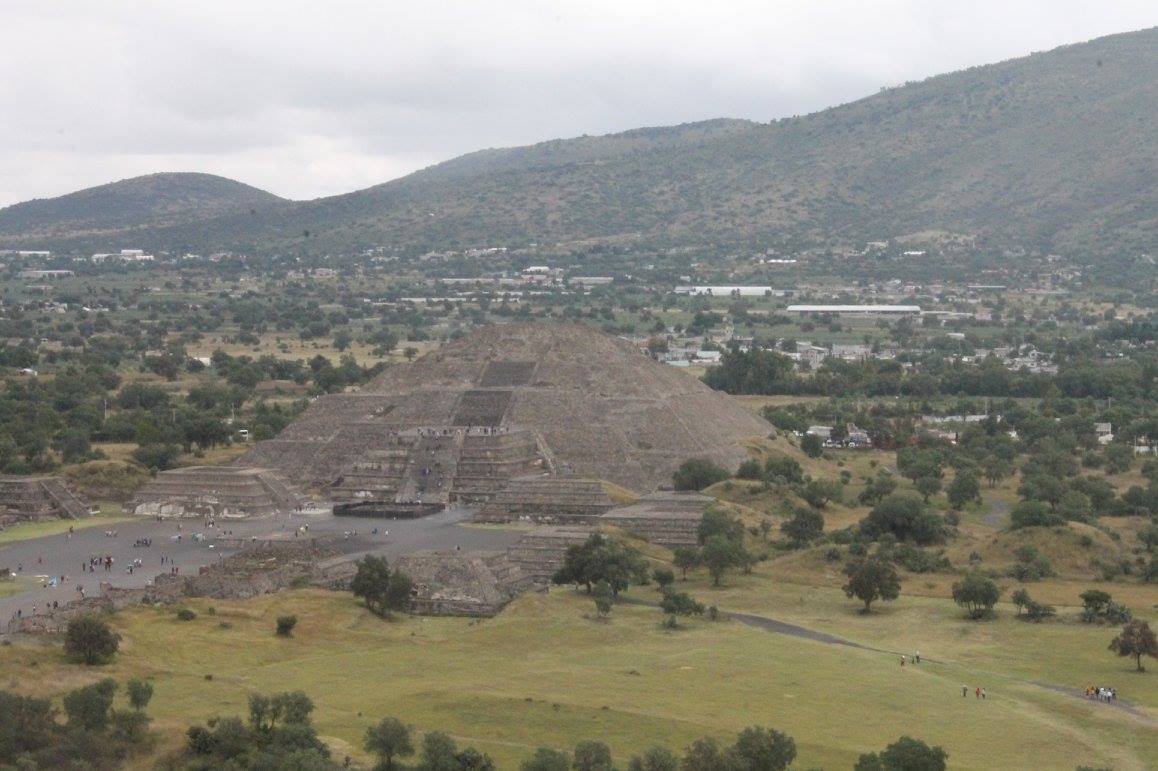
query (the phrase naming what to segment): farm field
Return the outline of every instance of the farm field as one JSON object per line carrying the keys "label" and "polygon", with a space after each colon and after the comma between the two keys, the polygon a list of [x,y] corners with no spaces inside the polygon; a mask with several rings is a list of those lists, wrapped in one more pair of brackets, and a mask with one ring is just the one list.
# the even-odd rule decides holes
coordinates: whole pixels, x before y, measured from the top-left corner
{"label": "farm field", "polygon": [[[710,591],[690,582],[697,596],[728,610],[735,605],[832,630],[885,650],[866,650],[766,632],[735,621],[687,621],[684,630],[664,631],[655,608],[619,603],[607,622],[596,621],[591,600],[566,588],[522,598],[492,620],[409,618],[384,624],[344,594],[306,589],[244,601],[191,601],[197,619],[179,623],[172,608],[139,608],[116,614],[112,623],[123,636],[122,652],[111,666],[87,669],[64,663],[57,647],[16,645],[0,649],[0,678],[8,688],[49,696],[101,677],[151,677],[157,689],[151,709],[163,738],[158,753],[178,747],[185,725],[218,714],[243,714],[248,693],[301,689],[313,696],[317,726],[337,757],[363,758],[359,742],[366,727],[386,715],[398,716],[418,730],[441,729],[493,756],[501,769],[513,768],[538,745],[567,748],[584,738],[608,742],[619,762],[657,742],[679,751],[701,735],[728,738],[746,725],[759,724],[787,731],[798,743],[797,767],[850,768],[860,753],[882,747],[903,731],[946,748],[953,768],[1072,768],[1077,764],[1141,770],[1158,764],[1157,688],[1104,649],[1107,629],[1079,630],[1068,624],[1032,626],[1007,618],[975,626],[954,619],[957,609],[945,600],[905,598],[867,619],[856,614],[854,605],[830,589],[784,586],[755,575],[729,580],[729,588]],[[1063,685],[1080,676],[1106,678],[1138,704],[1136,714],[1028,682],[1036,676]],[[300,620],[292,640],[273,636],[274,617],[293,612]],[[895,652],[920,647],[923,664],[901,668]],[[961,685],[985,687],[988,699],[962,698]],[[630,596],[650,601],[654,589],[634,588]]]}

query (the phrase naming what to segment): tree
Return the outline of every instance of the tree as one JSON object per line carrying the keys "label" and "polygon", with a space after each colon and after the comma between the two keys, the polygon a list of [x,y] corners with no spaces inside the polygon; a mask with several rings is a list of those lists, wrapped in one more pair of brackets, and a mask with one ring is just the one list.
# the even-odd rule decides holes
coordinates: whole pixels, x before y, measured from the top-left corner
{"label": "tree", "polygon": [[1158,658],[1158,640],[1147,622],[1140,619],[1133,619],[1124,625],[1121,632],[1110,642],[1109,649],[1120,656],[1133,656],[1136,661],[1136,671],[1141,672],[1146,671],[1140,661],[1143,655]]}
{"label": "tree", "polygon": [[997,483],[1009,475],[1009,462],[995,455],[987,455],[982,462],[982,472],[988,482],[991,488],[996,487]]}
{"label": "tree", "polygon": [[690,547],[679,547],[674,550],[673,557],[673,564],[682,571],[682,580],[686,580],[688,570],[695,569],[700,563],[700,555],[697,549]]}
{"label": "tree", "polygon": [[840,502],[843,491],[842,486],[839,481],[823,479],[812,479],[800,491],[801,497],[812,506],[823,509],[830,501]]}
{"label": "tree", "polygon": [[112,631],[104,621],[94,615],[84,615],[70,619],[67,626],[64,645],[65,653],[74,660],[78,660],[89,666],[108,662],[116,653],[119,646],[120,636]]}
{"label": "tree", "polygon": [[940,478],[933,476],[920,476],[914,480],[914,486],[923,497],[924,502],[928,503],[930,497],[937,494],[941,489],[942,484]]}
{"label": "tree", "polygon": [[793,517],[781,524],[781,531],[796,545],[800,546],[805,545],[817,538],[823,533],[824,523],[824,517],[817,511],[808,507],[797,507],[794,512]]}
{"label": "tree", "polygon": [[451,737],[444,732],[435,731],[424,734],[423,743],[422,761],[420,767],[424,771],[461,771],[457,756],[458,752],[457,745]]}
{"label": "tree", "polygon": [[523,762],[520,767],[521,771],[571,771],[571,758],[566,752],[544,747],[539,747],[531,758]]}
{"label": "tree", "polygon": [[279,616],[276,621],[276,636],[291,637],[298,620],[295,615],[287,615],[285,616]]}
{"label": "tree", "polygon": [[870,753],[861,755],[853,771],[944,771],[948,754],[938,746],[931,747],[922,741],[903,735],[899,740],[889,745],[880,754]]}
{"label": "tree", "polygon": [[952,509],[960,510],[966,503],[979,498],[981,493],[979,480],[974,473],[962,470],[958,472],[946,490],[948,500]]}
{"label": "tree", "polygon": [[671,751],[661,745],[649,749],[641,756],[632,757],[628,765],[628,771],[679,771],[679,761]]}
{"label": "tree", "polygon": [[574,749],[572,767],[575,771],[614,771],[610,749],[607,745],[601,742],[588,740],[581,742]]}
{"label": "tree", "polygon": [[594,533],[582,544],[569,546],[564,556],[563,566],[552,576],[552,582],[558,584],[574,584],[583,585],[589,594],[597,582],[605,581],[611,586],[613,594],[627,589],[631,581],[642,583],[647,577],[647,562],[642,556],[600,533]]}
{"label": "tree", "polygon": [[685,754],[682,764],[682,771],[725,771],[732,767],[731,759],[714,738],[702,738],[693,742]]}
{"label": "tree", "polygon": [[744,536],[744,527],[742,522],[735,516],[727,511],[710,506],[704,513],[698,526],[697,535],[698,542],[702,545],[706,543],[712,536],[719,535],[734,543],[741,544]]}
{"label": "tree", "polygon": [[135,710],[142,711],[147,707],[153,695],[154,691],[153,685],[150,682],[136,678],[132,678],[127,682],[126,687],[131,707]]}
{"label": "tree", "polygon": [[605,618],[611,613],[614,594],[611,584],[605,580],[600,580],[594,585],[593,592],[593,597],[599,619]]}
{"label": "tree", "polygon": [[757,771],[781,771],[789,766],[796,756],[796,747],[793,739],[788,735],[773,729],[752,726],[741,731],[732,749],[732,753],[740,762],[737,767]]}
{"label": "tree", "polygon": [[409,730],[401,721],[395,718],[388,717],[382,719],[377,725],[367,728],[363,745],[367,752],[377,756],[381,760],[376,767],[376,771],[392,771],[396,769],[395,758],[409,756],[414,753]]}
{"label": "tree", "polygon": [[888,601],[894,600],[899,596],[901,585],[900,578],[893,563],[874,557],[854,561],[847,564],[844,571],[849,580],[842,588],[848,598],[856,597],[864,603],[863,613],[870,613],[872,602],[878,599]]}
{"label": "tree", "polygon": [[731,477],[728,471],[708,459],[702,458],[693,458],[683,462],[673,475],[673,486],[676,491],[698,491]]}
{"label": "tree", "polygon": [[357,569],[354,577],[351,581],[350,588],[355,597],[363,599],[367,608],[377,615],[385,617],[388,613],[387,600],[386,600],[390,582],[390,572],[387,560],[383,557],[368,555],[357,563]]}
{"label": "tree", "polygon": [[102,731],[108,724],[114,696],[118,685],[112,678],[107,678],[90,685],[70,692],[63,698],[63,706],[68,719],[68,725],[88,731]]}
{"label": "tree", "polygon": [[412,596],[413,584],[409,576],[399,570],[395,570],[391,572],[386,592],[385,600],[386,608],[390,611],[402,612],[409,609]]}
{"label": "tree", "polygon": [[1000,597],[1001,591],[995,582],[979,573],[973,573],[952,585],[952,599],[959,605],[965,608],[970,619],[978,620],[989,615]]}
{"label": "tree", "polygon": [[674,573],[670,568],[662,567],[657,567],[652,572],[652,579],[659,587],[662,592],[667,587],[674,583],[675,577]]}
{"label": "tree", "polygon": [[713,535],[705,543],[701,552],[703,561],[712,577],[714,586],[720,586],[722,578],[728,569],[742,564],[744,556],[740,547],[723,535]]}
{"label": "tree", "polygon": [[821,439],[817,436],[813,434],[805,434],[802,438],[800,444],[800,448],[809,458],[819,458],[823,453],[823,444]]}
{"label": "tree", "polygon": [[944,522],[942,518],[929,510],[921,499],[907,494],[895,494],[887,497],[871,510],[868,516],[860,522],[860,531],[870,538],[877,538],[889,532],[900,541],[913,541],[922,545],[938,543],[944,539]]}
{"label": "tree", "polygon": [[858,497],[860,504],[875,505],[895,491],[897,483],[892,474],[881,470],[875,477],[867,478],[866,485]]}
{"label": "tree", "polygon": [[664,591],[661,603],[661,609],[665,614],[686,616],[703,614],[705,610],[704,605],[696,601],[687,592],[677,592],[669,587]]}

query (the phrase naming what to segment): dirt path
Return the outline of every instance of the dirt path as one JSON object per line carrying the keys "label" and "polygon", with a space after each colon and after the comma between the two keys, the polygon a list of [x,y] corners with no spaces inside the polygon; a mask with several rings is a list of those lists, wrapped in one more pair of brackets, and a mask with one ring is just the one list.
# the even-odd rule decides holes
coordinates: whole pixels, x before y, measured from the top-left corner
{"label": "dirt path", "polygon": [[990,512],[985,515],[982,521],[987,525],[999,529],[1006,527],[1008,525],[1011,508],[1005,501],[997,500],[992,500],[989,502]]}
{"label": "dirt path", "polygon": [[[738,612],[723,612],[724,617],[768,632],[818,642],[824,644],[846,646],[852,648],[897,656],[910,654],[903,652],[877,648],[834,635],[760,615]],[[1088,701],[1083,691],[1077,688],[1014,677],[989,671],[988,674]],[[1158,724],[1156,720],[1144,711],[1119,698],[1105,705],[1123,711],[1149,724]],[[623,603],[659,607],[658,603],[634,598],[620,598]],[[923,663],[960,667],[959,663],[922,657]]]}

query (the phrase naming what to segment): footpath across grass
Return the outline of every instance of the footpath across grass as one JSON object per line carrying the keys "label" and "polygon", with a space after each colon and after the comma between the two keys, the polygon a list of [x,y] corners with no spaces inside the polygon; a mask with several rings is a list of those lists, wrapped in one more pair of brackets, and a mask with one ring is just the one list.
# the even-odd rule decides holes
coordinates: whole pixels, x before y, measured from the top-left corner
{"label": "footpath across grass", "polygon": [[[659,743],[679,752],[705,734],[727,739],[749,724],[771,726],[790,733],[798,744],[797,767],[851,768],[858,756],[908,734],[945,747],[953,768],[1074,768],[1077,764],[1133,770],[1158,767],[1158,726],[1140,717],[1000,674],[1007,659],[899,667],[899,656],[768,633],[733,621],[694,620],[678,631],[664,631],[658,609],[617,604],[608,621],[596,620],[591,600],[566,588],[544,595],[526,595],[493,620],[405,618],[389,624],[370,615],[347,594],[304,589],[242,601],[191,601],[196,620],[178,622],[174,608],[135,608],[117,613],[112,622],[124,640],[115,664],[90,670],[63,662],[58,648],[18,644],[0,650],[0,681],[6,689],[51,696],[100,677],[150,677],[157,690],[151,711],[164,738],[159,752],[179,746],[185,726],[213,715],[244,714],[250,693],[301,689],[315,699],[317,727],[338,755],[363,759],[360,744],[366,727],[385,716],[398,716],[418,731],[444,730],[492,755],[502,769],[516,768],[539,745],[567,748],[588,737],[608,742],[621,766],[634,753]],[[275,618],[292,612],[300,619],[291,639],[274,636]],[[989,699],[960,695],[964,684],[985,684]],[[649,599],[654,591],[644,586],[631,593]]]}

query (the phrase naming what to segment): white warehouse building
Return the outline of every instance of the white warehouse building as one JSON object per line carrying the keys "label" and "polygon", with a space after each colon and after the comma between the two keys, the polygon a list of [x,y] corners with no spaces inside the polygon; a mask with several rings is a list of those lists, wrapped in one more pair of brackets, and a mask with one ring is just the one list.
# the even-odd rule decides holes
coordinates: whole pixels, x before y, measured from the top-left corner
{"label": "white warehouse building", "polygon": [[789,305],[786,310],[791,313],[808,314],[827,314],[857,316],[897,316],[920,315],[921,311],[920,306],[914,305]]}

